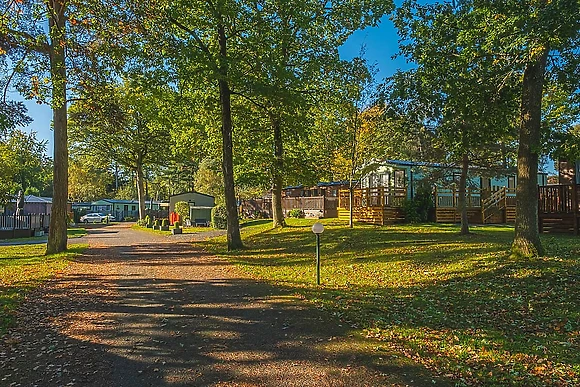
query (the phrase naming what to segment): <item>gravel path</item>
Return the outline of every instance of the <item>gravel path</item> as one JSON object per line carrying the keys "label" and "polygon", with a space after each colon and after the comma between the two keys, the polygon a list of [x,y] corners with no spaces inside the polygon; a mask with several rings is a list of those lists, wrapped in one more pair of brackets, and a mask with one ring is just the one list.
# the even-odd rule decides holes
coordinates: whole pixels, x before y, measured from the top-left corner
{"label": "gravel path", "polygon": [[[429,385],[432,380],[424,370],[372,349],[377,345],[352,334],[338,321],[300,301],[287,292],[268,285],[243,278],[233,266],[196,248],[187,238],[179,239],[132,230],[123,224],[89,230],[89,235],[81,238],[91,244],[87,253],[58,277],[29,294],[18,314],[17,326],[0,340],[0,386],[332,386]],[[190,238],[207,237],[201,234]]]}

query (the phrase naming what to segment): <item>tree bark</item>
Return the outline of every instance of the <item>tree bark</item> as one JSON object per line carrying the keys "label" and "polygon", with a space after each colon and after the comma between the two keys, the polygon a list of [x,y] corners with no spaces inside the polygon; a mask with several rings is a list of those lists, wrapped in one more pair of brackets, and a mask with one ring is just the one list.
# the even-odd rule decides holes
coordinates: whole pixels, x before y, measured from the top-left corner
{"label": "tree bark", "polygon": [[355,187],[353,185],[351,180],[349,187],[349,228],[353,228],[354,227],[353,216],[353,209],[354,209],[353,205],[354,195],[354,191]]}
{"label": "tree bark", "polygon": [[142,220],[145,218],[145,195],[144,182],[143,163],[140,161],[138,161],[136,171],[137,188],[137,192],[139,207],[139,219]]}
{"label": "tree bark", "polygon": [[284,167],[283,160],[283,142],[280,121],[275,118],[271,118],[271,126],[273,130],[274,140],[274,165],[272,171],[272,201],[273,223],[273,228],[286,226],[282,206],[282,190],[283,180],[282,176]]}
{"label": "tree bark", "polygon": [[47,2],[49,21],[50,48],[49,54],[52,88],[52,98],[54,142],[53,185],[53,195],[49,233],[47,245],[46,254],[53,254],[67,250],[67,219],[68,189],[68,151],[67,128],[67,106],[66,97],[67,82],[65,48],[66,43],[65,28],[65,16],[66,6],[64,1],[51,0]]}
{"label": "tree bark", "polygon": [[515,236],[511,250],[513,255],[520,257],[532,257],[544,254],[539,235],[538,214],[538,198],[537,177],[539,157],[539,153],[541,146],[541,111],[544,76],[549,48],[544,46],[542,51],[535,60],[527,65],[524,72],[522,86],[521,117],[519,132],[519,142],[517,168],[516,207]]}
{"label": "tree bark", "polygon": [[218,26],[218,33],[220,52],[220,77],[218,82],[219,86],[222,127],[222,144],[223,158],[222,167],[224,182],[225,203],[227,214],[227,235],[228,251],[239,249],[243,248],[240,232],[236,199],[234,185],[233,162],[232,118],[231,115],[231,93],[227,79],[228,74],[227,53],[227,39],[223,25]]}
{"label": "tree bark", "polygon": [[465,235],[469,234],[469,223],[467,209],[466,191],[467,187],[467,181],[469,166],[469,159],[467,151],[465,151],[462,157],[462,166],[459,184],[458,210],[460,211],[461,217],[461,225],[460,234]]}

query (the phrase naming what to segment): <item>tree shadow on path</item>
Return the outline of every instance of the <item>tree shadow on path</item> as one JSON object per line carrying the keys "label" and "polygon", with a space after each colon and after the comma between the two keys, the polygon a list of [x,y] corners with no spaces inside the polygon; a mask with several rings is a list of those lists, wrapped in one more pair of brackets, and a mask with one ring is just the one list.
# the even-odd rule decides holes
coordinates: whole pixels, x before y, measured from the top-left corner
{"label": "tree shadow on path", "polygon": [[[372,343],[351,332],[349,327],[294,297],[290,292],[241,277],[233,266],[184,244],[158,243],[152,246],[138,244],[131,246],[92,248],[73,267],[70,273],[40,290],[37,299],[30,301],[20,317],[20,324],[39,320],[36,334],[15,331],[9,337],[16,341],[2,343],[2,368],[10,370],[33,360],[40,347],[62,349],[62,361],[48,353],[46,357],[48,363],[26,369],[26,381],[43,381],[39,385],[162,386],[350,386],[421,385],[432,384],[432,377],[422,367],[385,353],[374,352]],[[23,373],[16,369],[4,383]],[[438,385],[446,383],[438,379]]]}

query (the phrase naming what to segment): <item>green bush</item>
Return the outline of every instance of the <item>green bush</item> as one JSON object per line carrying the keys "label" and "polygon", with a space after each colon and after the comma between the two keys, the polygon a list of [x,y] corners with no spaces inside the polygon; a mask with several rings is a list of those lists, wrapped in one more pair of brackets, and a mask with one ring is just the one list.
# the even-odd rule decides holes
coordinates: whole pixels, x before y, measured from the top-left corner
{"label": "green bush", "polygon": [[189,213],[190,208],[188,203],[184,201],[180,201],[175,204],[174,212],[178,214],[179,215],[181,220],[184,221],[190,218]]}
{"label": "green bush", "polygon": [[137,218],[132,216],[127,216],[126,218],[125,216],[123,220],[126,222],[133,222],[137,221]]}
{"label": "green bush", "polygon": [[227,229],[227,212],[225,206],[221,205],[217,205],[212,209],[211,214],[211,224],[213,228],[220,229]]}
{"label": "green bush", "polygon": [[301,209],[291,209],[287,214],[288,217],[293,218],[302,218],[304,217],[304,213],[303,212]]}
{"label": "green bush", "polygon": [[161,226],[163,227],[167,227],[169,226],[169,222],[168,219],[163,219],[162,222]]}
{"label": "green bush", "polygon": [[148,223],[147,219],[141,219],[143,220],[138,220],[137,223],[139,226],[144,227],[148,224]]}
{"label": "green bush", "polygon": [[414,198],[403,201],[403,209],[405,212],[405,220],[410,223],[420,223],[429,221],[429,214],[434,207],[433,200],[433,196],[430,187],[424,186],[419,186],[416,191]]}
{"label": "green bush", "polygon": [[181,223],[178,221],[177,220],[174,224],[174,226],[177,230],[178,229],[181,227]]}

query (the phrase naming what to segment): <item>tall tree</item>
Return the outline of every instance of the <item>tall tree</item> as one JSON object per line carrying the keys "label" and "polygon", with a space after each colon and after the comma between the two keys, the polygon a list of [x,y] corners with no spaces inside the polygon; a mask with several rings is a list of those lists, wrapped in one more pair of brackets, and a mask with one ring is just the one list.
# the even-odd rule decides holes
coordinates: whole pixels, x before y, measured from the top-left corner
{"label": "tall tree", "polygon": [[4,203],[13,199],[15,194],[19,191],[26,193],[43,191],[47,180],[47,175],[50,164],[46,153],[46,143],[42,141],[37,140],[34,132],[28,134],[14,128],[7,137],[0,139],[0,156],[2,160],[3,171],[0,175],[0,203]]}
{"label": "tall tree", "polygon": [[104,198],[112,193],[107,189],[113,186],[112,182],[115,177],[107,169],[107,165],[101,165],[104,163],[94,160],[99,156],[86,154],[82,156],[72,157],[69,163],[69,187],[68,191],[70,200],[74,202],[85,202],[97,200]]}
{"label": "tall tree", "polygon": [[[15,63],[21,67],[14,70],[22,70],[26,61],[35,61],[36,71],[29,80],[29,94],[36,97],[39,92],[39,69],[47,70],[51,86],[50,101],[53,111],[54,149],[54,160],[53,181],[54,189],[51,218],[47,248],[47,253],[54,253],[66,250],[67,246],[67,203],[68,197],[67,190],[68,186],[67,177],[68,159],[67,136],[67,78],[66,47],[68,46],[66,25],[68,1],[51,0],[42,2],[11,1],[6,5],[0,25],[0,39]],[[43,69],[42,60],[47,60],[49,68]],[[47,22],[48,26],[47,31],[42,24]]]}
{"label": "tall tree", "polygon": [[246,83],[238,84],[234,91],[251,101],[262,112],[271,133],[266,138],[271,139],[272,157],[267,169],[270,173],[272,198],[273,227],[285,226],[282,210],[282,190],[285,175],[290,171],[285,165],[288,161],[284,151],[295,142],[287,139],[303,141],[308,137],[304,128],[311,127],[310,107],[318,103],[318,97],[323,98],[334,91],[321,87],[328,84],[325,79],[332,68],[339,65],[338,48],[355,30],[377,24],[382,16],[392,9],[392,3],[387,1],[353,2],[347,4],[336,2],[328,4],[310,0],[302,0],[292,3],[276,1],[266,1],[255,7],[251,17],[256,33],[249,37],[249,60],[244,63],[247,67]]}
{"label": "tall tree", "polygon": [[335,114],[333,134],[339,142],[337,149],[333,152],[334,166],[338,179],[348,181],[349,187],[349,227],[353,228],[354,194],[355,190],[359,185],[360,179],[377,167],[377,161],[387,158],[389,140],[383,136],[385,127],[384,114],[384,106],[377,103],[375,76],[376,72],[363,57],[358,57],[349,62],[343,62],[333,82],[335,86],[334,101],[323,106],[333,109]]}
{"label": "tall tree", "polygon": [[496,58],[499,64],[505,66],[505,78],[516,77],[520,95],[518,167],[515,238],[512,247],[512,253],[517,256],[535,256],[543,252],[538,229],[537,173],[540,155],[545,151],[543,140],[547,137],[542,132],[542,109],[546,80],[556,79],[560,82],[575,83],[570,92],[577,94],[578,70],[580,63],[580,3],[575,0],[480,1],[465,1],[471,7],[476,17],[470,29],[472,34],[488,31],[486,39],[483,45],[489,56]]}
{"label": "tall tree", "polygon": [[145,166],[152,164],[163,164],[170,156],[170,124],[163,114],[163,106],[171,101],[172,92],[168,90],[159,90],[143,86],[137,80],[125,83],[122,87],[104,87],[99,97],[95,95],[88,99],[79,100],[71,108],[71,133],[77,152],[98,152],[101,156],[114,161],[134,172],[136,176],[140,220],[145,217]]}
{"label": "tall tree", "polygon": [[[447,150],[448,162],[458,165],[461,170],[458,187],[458,206],[461,216],[461,234],[469,233],[466,194],[470,167],[481,153],[490,154],[489,149],[499,142],[509,141],[512,134],[516,108],[512,85],[500,82],[503,75],[502,68],[494,65],[495,58],[484,55],[480,35],[464,34],[465,27],[473,23],[474,14],[462,2],[424,5],[408,1],[399,11],[395,22],[401,37],[401,52],[418,67],[393,77],[395,84],[393,98],[404,96],[424,99],[422,103],[414,105],[428,108],[421,116],[428,118],[439,141]],[[499,147],[494,163],[480,166],[487,168],[502,161],[503,155]]]}
{"label": "tall tree", "polygon": [[28,1],[8,1],[3,4],[0,19],[0,50],[6,52],[11,60],[3,62],[13,67],[6,74],[4,94],[9,84],[14,84],[25,97],[50,104],[53,112],[54,151],[53,176],[53,195],[51,221],[46,253],[54,253],[66,250],[67,246],[68,154],[67,123],[67,99],[75,95],[75,90],[68,85],[72,84],[79,85],[82,78],[91,72],[86,63],[95,64],[94,57],[88,54],[104,40],[98,38],[99,24],[92,22],[91,18],[95,13],[102,12],[101,1],[90,1],[76,2],[65,0]]}
{"label": "tall tree", "polygon": [[252,30],[246,23],[249,9],[243,2],[218,0],[214,1],[177,1],[170,4],[142,4],[137,2],[132,5],[139,22],[146,30],[154,48],[167,54],[174,53],[166,59],[182,84],[196,85],[201,82],[215,87],[206,91],[218,96],[216,104],[219,108],[222,158],[222,168],[224,187],[225,205],[227,212],[227,233],[228,249],[233,250],[243,247],[240,233],[234,185],[233,144],[233,122],[231,100],[231,80],[236,78],[236,48],[242,38]]}

